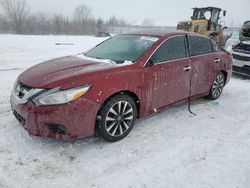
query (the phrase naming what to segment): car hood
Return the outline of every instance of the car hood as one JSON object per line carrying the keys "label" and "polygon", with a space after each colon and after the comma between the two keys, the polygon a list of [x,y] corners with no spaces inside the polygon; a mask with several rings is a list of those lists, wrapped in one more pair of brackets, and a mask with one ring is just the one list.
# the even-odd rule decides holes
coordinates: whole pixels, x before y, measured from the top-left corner
{"label": "car hood", "polygon": [[[73,87],[83,83],[78,82],[86,82],[98,72],[103,71],[117,67],[117,65],[107,60],[100,60],[92,58],[87,57],[82,55],[77,56],[70,56],[54,59],[34,66],[28,69],[21,74],[18,79],[19,81],[28,86],[36,88],[52,88],[60,86],[63,87]],[[72,86],[65,86],[69,84]]]}

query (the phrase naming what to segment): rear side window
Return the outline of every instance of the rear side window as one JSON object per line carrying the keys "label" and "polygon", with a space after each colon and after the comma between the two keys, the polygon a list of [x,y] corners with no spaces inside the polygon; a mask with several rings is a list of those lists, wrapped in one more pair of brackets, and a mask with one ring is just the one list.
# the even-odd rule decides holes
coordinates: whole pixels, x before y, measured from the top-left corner
{"label": "rear side window", "polygon": [[178,36],[169,39],[162,44],[154,54],[152,57],[153,61],[156,63],[173,60],[187,57],[186,50],[186,45],[185,36]]}
{"label": "rear side window", "polygon": [[189,36],[190,46],[190,55],[193,56],[206,54],[211,53],[214,51],[213,46],[211,40],[205,37],[193,36]]}

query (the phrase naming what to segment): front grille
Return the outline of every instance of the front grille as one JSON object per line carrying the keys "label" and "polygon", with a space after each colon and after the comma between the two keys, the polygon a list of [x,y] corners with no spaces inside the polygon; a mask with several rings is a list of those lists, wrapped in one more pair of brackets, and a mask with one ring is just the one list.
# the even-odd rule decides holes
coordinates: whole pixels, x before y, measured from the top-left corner
{"label": "front grille", "polygon": [[17,92],[17,96],[18,95],[21,100],[25,95],[26,94],[32,89],[30,86],[26,86],[26,85],[20,82],[19,82],[16,87],[15,90]]}
{"label": "front grille", "polygon": [[233,54],[233,58],[238,60],[245,61],[250,61],[250,57],[240,55],[236,54]]}
{"label": "front grille", "polygon": [[13,113],[16,118],[22,126],[24,126],[26,121],[25,120],[23,117],[14,110]]}
{"label": "front grille", "polygon": [[242,35],[245,37],[250,37],[250,29],[243,29],[242,31]]}
{"label": "front grille", "polygon": [[233,47],[233,50],[240,52],[245,51],[246,53],[250,53],[250,44],[247,44],[242,42]]}
{"label": "front grille", "polygon": [[19,82],[15,84],[15,88],[14,88],[12,93],[13,99],[14,101],[15,99],[16,104],[25,104],[29,102],[47,90],[45,89],[40,89],[31,87],[24,84],[20,82]]}

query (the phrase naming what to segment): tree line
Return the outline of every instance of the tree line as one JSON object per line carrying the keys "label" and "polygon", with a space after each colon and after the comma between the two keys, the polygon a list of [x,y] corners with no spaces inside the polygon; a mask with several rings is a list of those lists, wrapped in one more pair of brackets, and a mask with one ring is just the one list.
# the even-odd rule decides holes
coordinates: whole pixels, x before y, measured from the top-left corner
{"label": "tree line", "polygon": [[0,33],[32,34],[43,35],[47,34],[64,35],[91,35],[107,31],[109,27],[118,26],[124,26],[128,24],[124,19],[119,19],[114,16],[107,20],[100,18],[96,18],[93,16],[91,7],[84,4],[82,4],[75,8],[72,17],[63,16],[62,14],[56,14],[52,16],[49,16],[43,13],[31,13],[25,0],[0,0],[0,5],[1,9],[0,14]]}

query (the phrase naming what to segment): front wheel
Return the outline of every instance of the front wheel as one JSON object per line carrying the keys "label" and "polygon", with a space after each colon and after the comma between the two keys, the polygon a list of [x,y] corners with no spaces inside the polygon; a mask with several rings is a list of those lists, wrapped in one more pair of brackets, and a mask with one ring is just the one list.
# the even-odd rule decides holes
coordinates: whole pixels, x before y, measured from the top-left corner
{"label": "front wheel", "polygon": [[221,72],[216,76],[215,80],[214,80],[208,96],[209,99],[215,100],[219,98],[223,90],[225,83],[225,77],[223,73]]}
{"label": "front wheel", "polygon": [[134,125],[137,118],[137,108],[134,99],[129,96],[125,95],[116,95],[107,102],[100,111],[98,115],[97,121],[98,131],[100,135],[104,140],[112,142],[118,141],[122,139],[128,135],[132,129]]}

